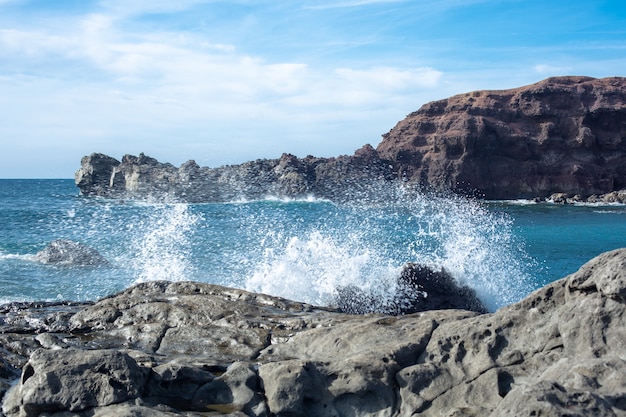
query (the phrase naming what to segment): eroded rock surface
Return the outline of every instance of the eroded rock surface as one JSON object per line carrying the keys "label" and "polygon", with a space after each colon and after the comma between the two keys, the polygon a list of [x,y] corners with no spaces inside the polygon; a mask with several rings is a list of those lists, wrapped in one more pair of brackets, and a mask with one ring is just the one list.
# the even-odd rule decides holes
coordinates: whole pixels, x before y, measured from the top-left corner
{"label": "eroded rock surface", "polygon": [[76,172],[75,181],[82,194],[122,198],[165,199],[188,202],[220,202],[244,199],[261,199],[270,196],[281,196],[301,198],[313,195],[338,201],[344,201],[356,198],[364,198],[376,191],[371,189],[373,182],[388,182],[394,175],[389,162],[381,160],[373,146],[366,145],[350,156],[340,156],[336,158],[318,158],[311,156],[301,159],[285,153],[278,159],[265,159],[215,168],[201,167],[194,161],[188,161],[178,168],[168,163],[162,163],[143,154],[139,156],[126,155],[119,161],[106,155],[96,153],[83,157],[80,169]]}
{"label": "eroded rock surface", "polygon": [[470,92],[426,104],[400,122],[384,136],[377,149],[381,158],[393,161],[400,177],[436,188],[480,195],[488,199],[548,198],[557,192],[576,201],[588,199],[595,201],[626,201],[626,191],[616,192],[626,189],[626,78],[553,77],[531,85],[507,90]]}
{"label": "eroded rock surface", "polygon": [[6,416],[194,416],[219,415],[248,416],[500,416],[504,415],[579,416],[626,416],[626,248],[598,256],[575,273],[538,290],[521,301],[489,315],[455,309],[428,311],[400,316],[372,315],[351,315],[279,298],[206,284],[155,282],[141,284],[93,304],[14,304],[0,308],[0,384],[16,384],[4,394],[2,411]]}

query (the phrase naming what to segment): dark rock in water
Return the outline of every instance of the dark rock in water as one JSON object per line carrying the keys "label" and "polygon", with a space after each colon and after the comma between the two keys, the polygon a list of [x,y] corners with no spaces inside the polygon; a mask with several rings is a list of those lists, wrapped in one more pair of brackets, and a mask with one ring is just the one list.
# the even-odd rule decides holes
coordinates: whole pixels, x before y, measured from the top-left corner
{"label": "dark rock in water", "polygon": [[353,286],[340,288],[337,296],[333,303],[340,311],[351,314],[366,314],[379,312],[394,315],[410,314],[422,311],[450,309],[460,309],[483,313],[488,311],[477,297],[475,291],[467,286],[459,285],[453,277],[445,270],[437,271],[427,266],[413,263],[408,263],[403,269],[398,282],[396,295],[382,302],[378,297]]}
{"label": "dark rock in water", "polygon": [[[64,304],[12,305],[0,309],[0,384],[15,384],[3,396],[2,412],[8,417],[53,416],[57,417],[215,415],[250,416],[477,416],[626,416],[626,249],[619,249],[594,258],[575,273],[538,290],[521,301],[486,315],[459,309],[426,311],[398,316],[377,314],[353,315],[269,296],[207,284],[155,282],[141,284],[90,305],[68,305],[65,315],[59,313]],[[436,282],[440,288],[448,282],[447,277],[414,265],[404,278],[412,285]],[[51,327],[41,324],[51,317]],[[21,377],[12,371],[21,368]]]}
{"label": "dark rock in water", "polygon": [[106,266],[110,264],[98,251],[88,246],[70,240],[61,239],[53,241],[49,244],[41,251],[34,256],[34,260],[41,263],[64,266]]}
{"label": "dark rock in water", "polygon": [[462,309],[486,314],[487,310],[477,296],[473,289],[465,285],[461,285],[444,269],[437,271],[425,265],[411,263],[405,266],[399,279],[401,291],[404,295],[403,300],[403,313],[412,313],[430,310],[453,309]]}

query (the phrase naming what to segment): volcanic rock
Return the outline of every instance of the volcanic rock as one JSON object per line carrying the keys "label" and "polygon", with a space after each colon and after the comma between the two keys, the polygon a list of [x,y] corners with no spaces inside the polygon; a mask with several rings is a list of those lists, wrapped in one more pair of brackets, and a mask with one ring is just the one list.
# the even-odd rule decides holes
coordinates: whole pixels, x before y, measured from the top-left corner
{"label": "volcanic rock", "polygon": [[34,255],[34,260],[42,263],[63,266],[105,266],[110,264],[96,249],[70,240],[63,239],[59,239],[53,241],[49,244],[41,251]]}
{"label": "volcanic rock", "polygon": [[[458,309],[428,311],[398,316],[378,314],[352,315],[270,296],[206,284],[187,282],[146,282],[90,305],[66,305],[66,314],[60,314],[64,304],[14,304],[0,309],[0,377],[14,384],[4,395],[2,409],[7,417],[54,416],[171,416],[175,415],[290,416],[499,416],[503,415],[580,416],[626,416],[626,248],[602,254],[571,275],[538,290],[517,303],[485,315]],[[23,369],[19,378],[14,368]]]}
{"label": "volcanic rock", "polygon": [[316,158],[311,156],[301,159],[285,153],[278,159],[261,159],[238,165],[230,165],[216,168],[200,167],[193,159],[177,168],[170,164],[160,162],[143,154],[138,157],[125,155],[121,162],[106,155],[95,153],[82,158],[81,167],[76,173],[75,180],[83,195],[129,198],[169,200],[188,202],[221,202],[245,199],[260,199],[273,196],[301,198],[313,195],[338,201],[366,196],[373,192],[372,181],[387,181],[394,177],[389,163],[380,159],[375,149],[367,144],[352,156],[342,156],[335,158]]}
{"label": "volcanic rock", "polygon": [[311,195],[339,202],[369,198],[385,199],[376,193],[393,182],[414,184],[422,189],[445,190],[488,199],[536,199],[541,201],[558,194],[563,202],[626,202],[626,77],[598,78],[570,76],[549,78],[535,84],[508,90],[475,91],[428,103],[409,115],[386,134],[376,149],[367,144],[352,155],[334,158],[298,157],[284,153],[279,159],[263,159],[215,168],[200,167],[195,161],[189,161],[177,168],[144,155],[125,155],[120,161],[97,152],[83,158],[74,179],[82,194],[124,198],[165,199],[187,202],[213,202],[265,198],[269,196],[302,198]]}
{"label": "volcanic rock", "polygon": [[465,285],[461,285],[444,269],[436,270],[428,266],[414,263],[408,263],[403,267],[398,282],[396,293],[392,298],[383,303],[377,302],[376,297],[354,286],[340,288],[333,304],[342,312],[353,314],[365,314],[379,312],[394,315],[402,315],[431,310],[458,309],[484,313],[488,311],[479,299],[473,289]]}
{"label": "volcanic rock", "polygon": [[377,148],[380,158],[392,161],[399,176],[407,181],[417,182],[433,188],[478,195],[488,199],[546,198],[555,193],[565,193],[566,197],[600,195],[626,189],[626,78],[555,77],[527,86],[507,90],[470,92],[426,104],[400,122],[384,136]]}

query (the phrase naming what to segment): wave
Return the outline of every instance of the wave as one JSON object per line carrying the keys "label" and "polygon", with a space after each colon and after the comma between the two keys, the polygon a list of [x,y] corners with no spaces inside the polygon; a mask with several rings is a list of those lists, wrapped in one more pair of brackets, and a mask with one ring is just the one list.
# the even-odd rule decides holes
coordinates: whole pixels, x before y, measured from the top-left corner
{"label": "wave", "polygon": [[314,304],[327,304],[336,297],[339,288],[355,286],[369,294],[368,300],[376,299],[382,310],[396,295],[396,281],[403,265],[409,262],[421,263],[435,269],[446,269],[462,284],[472,287],[487,307],[492,310],[520,299],[532,289],[532,278],[524,272],[528,259],[512,231],[512,222],[506,215],[489,212],[480,202],[455,196],[425,194],[404,189],[384,192],[384,198],[354,202],[338,208],[340,221],[328,221],[302,233],[268,233],[264,245],[264,255],[245,284],[246,289],[273,294]]}
{"label": "wave", "polygon": [[513,206],[523,206],[540,205],[561,206],[592,207],[618,207],[622,208],[626,207],[626,203],[612,202],[602,202],[604,201],[594,202],[572,201],[567,203],[557,202],[553,200],[544,200],[540,201],[523,199],[517,199],[513,200],[485,200],[484,204],[497,204]]}
{"label": "wave", "polygon": [[[408,188],[373,183],[367,192],[345,197],[341,203],[311,197],[291,199],[269,196],[261,200],[206,204],[123,201],[93,198],[75,198],[62,204],[49,217],[49,223],[15,222],[15,228],[27,228],[32,235],[24,250],[33,250],[57,238],[64,237],[95,247],[114,267],[104,271],[52,269],[36,265],[10,265],[6,277],[20,275],[25,281],[13,289],[14,296],[21,294],[26,284],[35,298],[94,299],[136,283],[154,280],[192,280],[239,287],[318,305],[332,304],[341,288],[358,287],[368,296],[363,302],[372,303],[371,310],[384,311],[396,296],[397,279],[406,263],[420,263],[437,270],[444,268],[460,283],[472,287],[487,307],[492,310],[521,298],[533,289],[525,269],[533,261],[526,256],[522,242],[515,238],[511,220],[501,212],[489,210],[489,204],[452,195],[431,194]],[[0,258],[27,260],[33,255],[5,255]]]}
{"label": "wave", "polygon": [[34,256],[35,255],[29,254],[4,254],[0,253],[0,260],[16,260],[33,262],[35,261]]}
{"label": "wave", "polygon": [[132,245],[135,255],[131,263],[135,274],[134,283],[156,280],[180,281],[187,280],[192,273],[192,265],[189,259],[190,255],[190,234],[195,224],[201,217],[191,212],[188,204],[176,204],[155,206],[155,210],[146,218],[131,226],[140,228],[140,233],[136,234]]}

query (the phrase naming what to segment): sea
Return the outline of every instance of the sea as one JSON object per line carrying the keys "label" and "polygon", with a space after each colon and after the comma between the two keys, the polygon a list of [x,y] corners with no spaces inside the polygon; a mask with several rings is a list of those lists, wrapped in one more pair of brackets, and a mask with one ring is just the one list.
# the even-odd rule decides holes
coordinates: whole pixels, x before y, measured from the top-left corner
{"label": "sea", "polygon": [[[571,273],[602,252],[626,246],[626,205],[595,204],[563,205],[522,201],[484,201],[456,196],[402,190],[340,203],[315,198],[287,199],[271,196],[257,201],[239,200],[223,203],[189,204],[170,201],[140,201],[81,196],[72,179],[5,179],[0,181],[0,304],[27,301],[93,301],[142,282],[157,280],[183,281],[188,280],[217,284],[274,295],[317,305],[332,305],[340,289],[352,285],[366,292],[374,310],[383,311],[393,297],[398,276],[406,263],[419,263],[450,272],[458,282],[473,288],[486,306],[492,311],[521,299],[533,291]],[[34,255],[55,239],[69,239],[95,249],[111,263],[100,267],[50,265],[37,262]]]}

